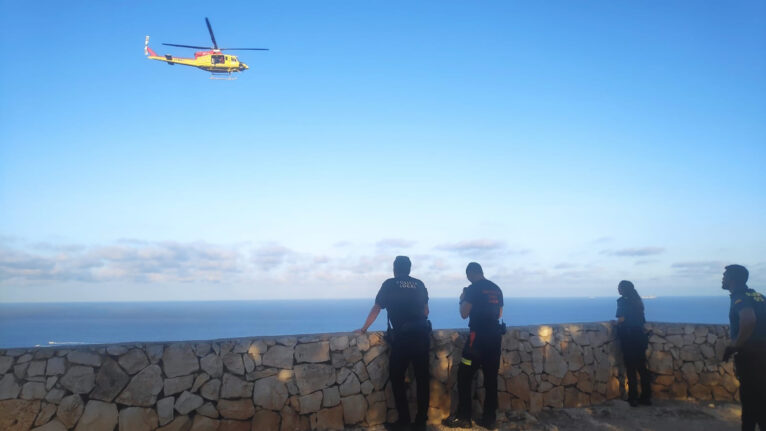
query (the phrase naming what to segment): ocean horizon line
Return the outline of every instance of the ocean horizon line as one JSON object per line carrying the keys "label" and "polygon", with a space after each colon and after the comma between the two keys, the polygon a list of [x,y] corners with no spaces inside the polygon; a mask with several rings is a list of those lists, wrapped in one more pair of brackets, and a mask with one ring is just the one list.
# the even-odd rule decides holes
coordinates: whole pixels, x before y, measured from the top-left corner
{"label": "ocean horizon line", "polygon": [[[291,298],[275,298],[253,299],[236,298],[230,299],[199,299],[177,300],[117,300],[103,301],[99,300],[87,301],[5,301],[0,300],[0,305],[21,304],[92,304],[97,303],[108,304],[131,303],[196,303],[258,301],[323,301],[362,300],[368,299],[374,302],[374,296],[367,297],[337,297],[327,298],[323,297]],[[583,296],[504,296],[505,300],[512,299],[605,299],[612,298],[616,299],[620,296],[616,294],[614,295],[592,296],[593,295]],[[648,295],[641,298],[647,300],[662,298],[707,298],[727,296],[729,295]],[[428,299],[456,299],[458,296],[432,296]]]}

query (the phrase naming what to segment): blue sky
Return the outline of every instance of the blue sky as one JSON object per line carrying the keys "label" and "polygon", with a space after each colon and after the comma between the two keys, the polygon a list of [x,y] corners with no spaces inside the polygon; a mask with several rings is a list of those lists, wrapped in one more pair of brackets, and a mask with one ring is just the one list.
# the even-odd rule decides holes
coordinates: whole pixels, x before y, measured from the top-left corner
{"label": "blue sky", "polygon": [[[199,2],[3,2],[0,17],[1,46],[7,60],[0,72],[0,301],[50,301],[366,297],[374,295],[398,253],[413,257],[413,275],[424,280],[433,296],[453,296],[465,285],[464,264],[476,259],[509,296],[614,296],[619,279],[632,279],[643,295],[718,295],[722,266],[736,262],[750,267],[752,287],[766,287],[766,5],[762,2],[586,2],[228,2],[224,5]],[[235,81],[211,81],[205,71],[148,61],[142,54],[145,34],[157,52],[191,56],[193,50],[163,46],[159,43],[208,44],[204,16],[210,18],[220,46],[270,47],[268,52],[238,52],[250,68]]]}

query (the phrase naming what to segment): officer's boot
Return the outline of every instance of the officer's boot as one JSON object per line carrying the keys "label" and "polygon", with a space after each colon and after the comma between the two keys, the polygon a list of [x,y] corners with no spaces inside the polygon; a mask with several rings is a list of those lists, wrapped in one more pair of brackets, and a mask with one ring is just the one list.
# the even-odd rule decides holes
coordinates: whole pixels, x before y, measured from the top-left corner
{"label": "officer's boot", "polygon": [[465,419],[461,418],[456,415],[451,415],[442,421],[442,425],[443,425],[449,428],[472,428],[472,421],[469,419]]}

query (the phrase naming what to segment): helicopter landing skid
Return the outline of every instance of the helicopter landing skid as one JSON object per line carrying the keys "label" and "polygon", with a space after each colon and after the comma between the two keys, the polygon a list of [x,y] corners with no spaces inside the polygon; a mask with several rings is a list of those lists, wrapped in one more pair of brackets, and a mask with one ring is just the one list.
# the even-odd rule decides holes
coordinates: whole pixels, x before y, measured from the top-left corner
{"label": "helicopter landing skid", "polygon": [[235,80],[238,78],[236,76],[232,76],[231,73],[228,73],[227,76],[218,76],[215,74],[211,74],[211,77],[210,75],[209,79],[214,80],[228,80],[230,81]]}

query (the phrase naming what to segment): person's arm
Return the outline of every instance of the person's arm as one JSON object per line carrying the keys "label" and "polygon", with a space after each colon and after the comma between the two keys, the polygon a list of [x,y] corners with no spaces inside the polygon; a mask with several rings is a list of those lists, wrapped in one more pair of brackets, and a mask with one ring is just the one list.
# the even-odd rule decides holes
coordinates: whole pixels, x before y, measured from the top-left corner
{"label": "person's arm", "polygon": [[471,296],[471,292],[469,289],[470,286],[463,289],[460,296],[459,301],[460,306],[459,308],[460,314],[462,319],[466,319],[469,316],[472,306],[471,302],[469,302]]}
{"label": "person's arm", "polygon": [[498,287],[499,306],[499,310],[498,319],[501,319],[503,314],[504,301],[503,292]]}
{"label": "person's arm", "polygon": [[731,346],[737,349],[741,348],[751,336],[755,329],[756,323],[756,317],[753,308],[747,307],[749,308],[744,308],[739,311],[739,319],[740,323],[739,328],[739,332],[735,340],[732,341]]}
{"label": "person's arm", "polygon": [[382,307],[376,303],[372,307],[362,328],[354,332],[365,333],[369,327],[375,321],[379,314],[382,309]]}
{"label": "person's arm", "polygon": [[424,315],[427,317],[428,316],[430,311],[429,308],[428,304],[426,302],[424,309]]}
{"label": "person's arm", "polygon": [[618,306],[617,307],[616,315],[617,319],[617,323],[620,324],[624,322],[625,320],[625,309],[624,300],[622,297],[621,299],[617,301]]}
{"label": "person's arm", "polygon": [[463,319],[469,318],[468,317],[472,309],[472,305],[471,303],[464,300],[463,300],[460,305],[460,314]]}
{"label": "person's arm", "polygon": [[748,307],[740,309],[738,313],[739,317],[739,331],[735,339],[725,349],[723,357],[723,361],[725,362],[745,344],[752,334],[755,328],[756,322],[756,317],[753,308]]}

